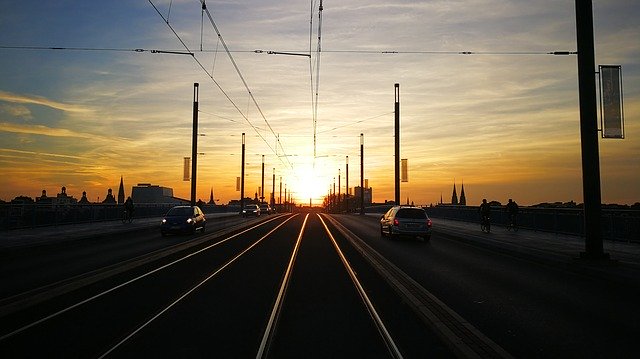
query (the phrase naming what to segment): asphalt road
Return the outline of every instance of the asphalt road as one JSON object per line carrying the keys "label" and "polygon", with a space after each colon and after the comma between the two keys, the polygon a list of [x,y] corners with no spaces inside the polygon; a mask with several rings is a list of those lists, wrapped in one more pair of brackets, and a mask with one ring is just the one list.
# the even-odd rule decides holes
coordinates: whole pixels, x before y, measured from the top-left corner
{"label": "asphalt road", "polygon": [[[265,357],[394,357],[393,346],[404,357],[452,357],[452,347],[416,313],[416,306],[397,294],[399,289],[380,273],[325,216],[300,214],[272,216],[255,220],[222,224],[202,234],[164,238],[154,229],[53,245],[3,253],[0,323],[0,358],[42,357],[254,357],[263,350]],[[516,358],[613,358],[640,357],[640,346],[636,344],[640,332],[639,289],[572,271],[564,266],[536,261],[470,244],[459,232],[454,235],[436,226],[431,241],[405,239],[394,241],[380,237],[376,218],[335,214],[338,221],[446,306]]]}
{"label": "asphalt road", "polygon": [[[133,265],[125,271],[90,282],[79,288],[5,315],[0,326],[0,357],[148,357],[251,357],[260,351],[265,337],[269,336],[264,357],[394,357],[389,340],[401,355],[450,357],[449,350],[414,314],[385,282],[348,248],[343,253],[349,260],[342,262],[337,249],[349,245],[335,233],[335,245],[317,214],[301,215],[270,217],[245,230],[236,230],[222,236],[207,234],[185,239],[197,243],[141,264]],[[275,325],[269,329],[268,323],[290,262],[292,270]],[[374,309],[367,307],[348,273],[352,261],[356,265],[351,270],[362,275],[362,286]],[[385,331],[388,325],[390,334],[385,338],[371,311],[379,311]]]}
{"label": "asphalt road", "polygon": [[640,346],[637,341],[640,331],[640,293],[637,288],[575,272],[566,264],[542,263],[473,245],[438,228],[436,219],[432,241],[425,243],[412,240],[390,241],[379,237],[376,218],[360,218],[352,216],[337,216],[343,223],[442,301],[513,355],[520,358],[640,358]]}

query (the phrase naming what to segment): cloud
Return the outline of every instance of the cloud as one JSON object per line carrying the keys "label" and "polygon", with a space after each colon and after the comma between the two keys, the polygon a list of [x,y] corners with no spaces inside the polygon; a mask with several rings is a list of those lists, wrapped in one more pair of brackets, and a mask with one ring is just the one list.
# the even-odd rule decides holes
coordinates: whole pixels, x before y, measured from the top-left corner
{"label": "cloud", "polygon": [[27,120],[33,119],[33,116],[31,112],[27,107],[20,105],[10,105],[4,104],[6,105],[0,105],[0,111],[8,114],[13,117],[20,118]]}
{"label": "cloud", "polygon": [[6,132],[24,134],[40,135],[54,137],[68,137],[81,138],[95,140],[101,140],[110,142],[117,141],[125,141],[114,137],[106,137],[89,133],[77,132],[72,130],[61,128],[54,128],[42,125],[19,124],[4,122],[0,122],[0,132]]}
{"label": "cloud", "polygon": [[94,111],[85,107],[69,104],[59,102],[55,101],[39,96],[31,96],[16,94],[4,91],[0,91],[0,101],[3,101],[15,103],[32,104],[44,106],[63,111],[67,112],[76,113],[90,113]]}

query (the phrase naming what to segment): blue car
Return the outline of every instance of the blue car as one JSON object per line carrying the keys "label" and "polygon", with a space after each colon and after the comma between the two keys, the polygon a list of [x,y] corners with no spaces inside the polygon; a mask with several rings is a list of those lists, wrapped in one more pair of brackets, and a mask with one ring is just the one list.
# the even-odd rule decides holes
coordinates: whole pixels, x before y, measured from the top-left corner
{"label": "blue car", "polygon": [[161,234],[164,236],[171,233],[186,233],[193,234],[197,230],[205,231],[206,221],[205,215],[198,206],[175,206],[169,210],[162,220],[161,227]]}

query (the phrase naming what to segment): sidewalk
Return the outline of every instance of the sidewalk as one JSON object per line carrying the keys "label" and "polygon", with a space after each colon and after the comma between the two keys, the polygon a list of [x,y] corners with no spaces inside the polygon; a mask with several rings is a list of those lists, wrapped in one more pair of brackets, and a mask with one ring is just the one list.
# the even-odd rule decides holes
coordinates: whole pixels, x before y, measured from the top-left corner
{"label": "sidewalk", "polygon": [[598,260],[580,259],[580,253],[585,251],[585,241],[584,237],[559,234],[522,229],[516,232],[510,231],[501,226],[492,226],[490,234],[482,232],[479,224],[438,218],[432,218],[434,225],[434,232],[454,236],[458,239],[474,244],[537,262],[541,262],[558,266],[578,272],[596,276],[610,280],[615,280],[640,286],[640,244],[615,241],[603,241],[604,252],[610,256],[610,260]]}
{"label": "sidewalk", "polygon": [[[130,223],[124,223],[120,220],[58,225],[19,229],[0,232],[0,250],[13,248],[37,246],[49,243],[69,241],[74,240],[107,234],[113,234],[129,232],[153,228],[159,228],[162,217],[153,217],[149,218],[136,218]],[[237,216],[237,213],[214,213],[206,215],[207,220],[224,217]]]}
{"label": "sidewalk", "polygon": [[[577,258],[585,249],[585,241],[583,237],[520,229],[516,232],[510,231],[501,226],[492,226],[491,233],[482,233],[479,224],[438,218],[432,218],[435,230],[441,228],[451,232],[460,231],[484,241],[502,245],[507,244],[523,250],[539,250],[565,258]],[[612,259],[632,265],[640,265],[640,244],[616,241],[603,241],[604,252],[609,254]]]}

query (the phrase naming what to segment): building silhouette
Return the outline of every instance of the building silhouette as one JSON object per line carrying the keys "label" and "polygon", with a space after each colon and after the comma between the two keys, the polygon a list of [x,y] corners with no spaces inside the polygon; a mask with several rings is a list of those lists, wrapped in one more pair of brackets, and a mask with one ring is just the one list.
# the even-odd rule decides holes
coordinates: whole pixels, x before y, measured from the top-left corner
{"label": "building silhouette", "polygon": [[459,205],[466,206],[466,198],[464,188],[464,182],[462,182],[461,189],[460,197],[459,201]]}
{"label": "building silhouette", "polygon": [[90,203],[87,197],[86,191],[83,191],[82,196],[82,197],[78,203],[78,204],[82,204],[86,205],[90,204]]}
{"label": "building silhouette", "polygon": [[453,190],[451,202],[452,205],[458,205],[458,198],[456,190],[455,180],[454,179]]}
{"label": "building silhouette", "polygon": [[141,203],[174,204],[189,204],[190,200],[181,199],[173,196],[173,188],[164,187],[157,185],[153,185],[149,183],[141,183],[132,187],[131,197],[135,204]]}
{"label": "building silhouette", "polygon": [[209,202],[206,203],[209,205],[216,205],[215,202],[213,192],[213,188],[211,188],[210,197]]}
{"label": "building silhouette", "polygon": [[108,192],[105,198],[102,202],[104,204],[115,204],[117,203],[115,198],[112,192],[112,189],[110,188],[109,187]]}
{"label": "building silhouette", "polygon": [[118,198],[117,203],[120,204],[124,204],[125,200],[125,195],[123,182],[123,178],[121,175],[121,179],[118,192]]}

